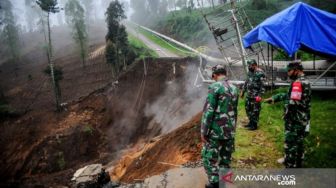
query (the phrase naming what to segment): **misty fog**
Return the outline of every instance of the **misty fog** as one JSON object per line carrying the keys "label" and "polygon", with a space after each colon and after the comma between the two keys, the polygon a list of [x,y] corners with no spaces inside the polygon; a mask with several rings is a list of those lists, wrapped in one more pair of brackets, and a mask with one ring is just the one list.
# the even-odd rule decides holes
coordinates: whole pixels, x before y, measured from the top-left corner
{"label": "misty fog", "polygon": [[[12,2],[14,16],[17,24],[20,28],[22,32],[27,32],[31,31],[30,28],[34,31],[38,30],[38,16],[37,9],[39,9],[38,5],[36,4],[35,0],[10,0],[11,4]],[[104,14],[109,4],[112,0],[96,0],[90,2],[90,8],[91,6],[90,13],[91,21],[96,20],[104,20],[105,18]],[[58,4],[61,9],[60,13],[51,14],[51,25],[53,26],[66,25],[65,20],[64,9],[63,9],[67,0],[58,0]],[[127,17],[129,17],[131,13],[129,6],[129,0],[120,0],[124,5]],[[86,0],[79,0],[85,8],[84,1]]]}

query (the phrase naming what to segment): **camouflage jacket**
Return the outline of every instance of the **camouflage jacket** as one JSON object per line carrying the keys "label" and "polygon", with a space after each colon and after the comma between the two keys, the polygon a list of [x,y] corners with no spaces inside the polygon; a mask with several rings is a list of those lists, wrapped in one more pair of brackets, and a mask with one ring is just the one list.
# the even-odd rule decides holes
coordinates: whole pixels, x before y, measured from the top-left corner
{"label": "camouflage jacket", "polygon": [[258,68],[255,72],[249,72],[248,75],[247,79],[244,84],[243,89],[243,93],[247,92],[247,97],[250,98],[254,98],[257,96],[261,96],[264,94],[265,90],[264,86],[265,76],[264,71]]}
{"label": "camouflage jacket", "polygon": [[223,79],[216,82],[210,85],[206,102],[204,106],[202,119],[201,126],[201,134],[205,137],[221,140],[226,139],[231,139],[234,137],[237,119],[238,91],[237,87],[229,83],[227,79],[223,77]]}
{"label": "camouflage jacket", "polygon": [[[285,121],[292,123],[298,123],[302,125],[308,125],[308,124],[310,120],[310,111],[311,91],[311,87],[309,81],[305,79],[304,75],[300,75],[296,80],[292,82],[287,93],[280,93],[273,96],[272,97],[273,101],[276,102],[281,101],[285,101],[285,108],[284,117]],[[301,85],[301,89],[299,89],[299,91],[296,90],[297,84]]]}

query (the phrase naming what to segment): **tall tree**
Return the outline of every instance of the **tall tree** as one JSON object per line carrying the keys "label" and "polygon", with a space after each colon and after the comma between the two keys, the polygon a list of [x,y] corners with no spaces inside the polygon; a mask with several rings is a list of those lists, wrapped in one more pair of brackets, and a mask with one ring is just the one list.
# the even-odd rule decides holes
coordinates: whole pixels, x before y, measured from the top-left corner
{"label": "tall tree", "polygon": [[17,25],[16,24],[13,12],[12,11],[13,7],[11,2],[8,0],[1,0],[0,5],[2,9],[0,13],[2,18],[2,30],[1,34],[7,46],[7,50],[8,52],[12,57],[12,61],[16,64],[19,59],[20,55],[19,34],[19,30]]}
{"label": "tall tree", "polygon": [[106,37],[105,36],[107,46],[106,49],[106,59],[107,63],[111,63],[113,65],[115,74],[118,74],[120,67],[120,62],[125,60],[128,47],[127,35],[126,30],[124,26],[120,24],[121,20],[126,18],[123,7],[123,5],[117,0],[111,2],[105,14],[106,15],[106,19],[108,30]]}
{"label": "tall tree", "polygon": [[60,111],[60,103],[61,101],[59,93],[60,89],[58,84],[56,82],[54,68],[53,56],[52,49],[51,31],[50,24],[50,14],[54,13],[58,13],[60,11],[58,5],[57,0],[37,0],[36,2],[40,7],[47,15],[47,21],[48,41],[48,61],[50,70],[50,74],[54,91],[56,107],[57,111]]}
{"label": "tall tree", "polygon": [[194,0],[189,0],[188,3],[188,12],[191,13],[191,12],[195,7]]}
{"label": "tall tree", "polygon": [[317,0],[306,0],[307,2],[313,6],[318,8],[321,9],[334,13],[336,13],[336,5],[335,0],[323,0],[325,1]]}
{"label": "tall tree", "polygon": [[127,66],[126,59],[127,59],[126,56],[128,54],[129,50],[128,36],[126,30],[125,26],[121,25],[119,28],[117,43],[117,46],[120,51],[119,55],[120,53],[121,58],[117,58],[120,59],[121,63],[123,63],[123,64],[125,71]]}
{"label": "tall tree", "polygon": [[79,47],[83,66],[85,66],[85,60],[87,56],[88,37],[86,27],[85,21],[84,10],[80,3],[76,0],[69,0],[65,6],[65,10],[66,20],[68,24],[72,27],[72,36],[74,40]]}
{"label": "tall tree", "polygon": [[86,17],[85,15],[86,21],[88,24],[89,24],[91,20],[91,15],[93,11],[93,0],[81,0],[84,5],[85,9]]}
{"label": "tall tree", "polygon": [[210,2],[213,9],[215,7],[214,0],[210,0]]}

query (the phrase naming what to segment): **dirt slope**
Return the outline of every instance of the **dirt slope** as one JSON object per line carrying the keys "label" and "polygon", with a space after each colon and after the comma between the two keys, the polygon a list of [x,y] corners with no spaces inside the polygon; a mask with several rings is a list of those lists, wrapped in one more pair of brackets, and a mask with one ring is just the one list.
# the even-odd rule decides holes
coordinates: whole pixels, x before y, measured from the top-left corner
{"label": "dirt slope", "polygon": [[[165,92],[167,86],[166,82],[179,82],[182,86],[176,89],[177,95],[182,92],[186,81],[185,75],[186,67],[192,64],[191,59],[161,59],[157,60],[147,60],[147,76],[144,76],[144,67],[142,62],[135,63],[127,72],[122,74],[117,82],[94,92],[78,101],[70,102],[62,113],[56,113],[51,110],[33,110],[18,118],[6,120],[0,124],[0,145],[2,152],[0,156],[1,166],[0,173],[1,177],[0,186],[12,186],[41,185],[45,186],[68,185],[74,171],[85,164],[98,163],[106,164],[119,158],[120,151],[137,143],[148,140],[160,134],[161,128],[158,123],[152,122],[153,116],[144,112],[145,107],[150,105]],[[173,61],[176,65],[175,75],[171,65]]]}
{"label": "dirt slope", "polygon": [[174,131],[163,136],[152,139],[150,143],[143,145],[140,149],[135,148],[134,151],[130,151],[120,160],[111,173],[113,179],[123,182],[131,183],[138,180],[143,180],[148,177],[162,173],[170,169],[186,163],[200,160],[200,152],[202,143],[200,142],[199,137],[200,124],[201,114],[198,114],[190,121]]}

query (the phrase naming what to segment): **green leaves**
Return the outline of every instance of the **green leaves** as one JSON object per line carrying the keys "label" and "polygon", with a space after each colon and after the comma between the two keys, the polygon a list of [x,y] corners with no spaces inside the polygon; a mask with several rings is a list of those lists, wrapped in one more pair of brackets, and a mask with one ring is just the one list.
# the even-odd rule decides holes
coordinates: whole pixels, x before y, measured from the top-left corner
{"label": "green leaves", "polygon": [[50,13],[56,13],[60,11],[59,7],[56,5],[58,5],[57,0],[37,0],[36,2],[40,7],[43,11]]}
{"label": "green leaves", "polygon": [[83,66],[85,66],[85,58],[87,57],[88,35],[85,22],[84,9],[78,1],[79,0],[69,0],[65,6],[65,10],[66,20],[67,24],[71,26],[72,30],[72,36],[79,48],[81,57],[82,59]]}
{"label": "green leaves", "polygon": [[2,28],[1,33],[1,37],[5,42],[7,49],[8,53],[11,54],[13,62],[17,62],[19,58],[20,54],[19,36],[18,27],[16,24],[14,15],[12,11],[13,5],[12,7],[12,3],[8,0],[1,0],[0,5],[2,10],[0,15],[1,17]]}
{"label": "green leaves", "polygon": [[119,65],[126,60],[126,56],[128,52],[128,41],[127,34],[126,30],[124,26],[120,24],[120,21],[125,18],[126,18],[124,11],[123,5],[117,0],[111,2],[105,14],[106,16],[106,21],[108,28],[108,32],[105,38],[107,43],[106,50],[106,59],[107,63],[109,63],[113,64],[115,68],[115,72],[119,72]]}

